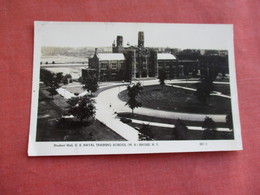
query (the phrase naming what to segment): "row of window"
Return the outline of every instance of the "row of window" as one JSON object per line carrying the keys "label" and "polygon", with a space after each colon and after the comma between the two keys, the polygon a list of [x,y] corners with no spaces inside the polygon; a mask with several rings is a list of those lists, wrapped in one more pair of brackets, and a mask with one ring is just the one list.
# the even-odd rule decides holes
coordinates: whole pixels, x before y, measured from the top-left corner
{"label": "row of window", "polygon": [[[116,69],[120,68],[120,65],[122,68],[123,64],[124,63],[118,63],[120,64],[115,63],[111,63],[111,67],[112,69]],[[100,66],[101,69],[108,69],[109,66],[108,63],[101,63]]]}

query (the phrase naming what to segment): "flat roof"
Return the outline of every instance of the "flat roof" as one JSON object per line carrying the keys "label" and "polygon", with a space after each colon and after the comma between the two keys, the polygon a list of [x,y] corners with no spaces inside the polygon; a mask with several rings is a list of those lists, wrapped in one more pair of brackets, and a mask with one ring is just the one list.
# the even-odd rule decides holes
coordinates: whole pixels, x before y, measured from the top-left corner
{"label": "flat roof", "polygon": [[157,55],[157,59],[160,60],[176,60],[176,58],[173,54],[167,53],[158,53]]}
{"label": "flat roof", "polygon": [[[114,60],[118,61],[123,60],[121,61],[125,60],[125,58],[123,54],[124,53],[98,53],[97,56],[98,57],[100,61],[110,61]],[[158,53],[157,55],[157,59],[160,60],[176,60],[176,58],[173,54],[167,53]]]}
{"label": "flat roof", "polygon": [[98,57],[100,61],[110,61],[115,60],[119,61],[121,60],[125,60],[125,58],[123,54],[121,53],[98,53],[97,56]]}

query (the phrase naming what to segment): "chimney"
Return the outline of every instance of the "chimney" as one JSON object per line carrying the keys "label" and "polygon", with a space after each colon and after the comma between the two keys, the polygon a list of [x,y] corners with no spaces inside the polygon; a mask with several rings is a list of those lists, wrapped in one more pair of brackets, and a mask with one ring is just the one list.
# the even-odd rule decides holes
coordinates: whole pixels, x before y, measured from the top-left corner
{"label": "chimney", "polygon": [[97,55],[97,48],[95,48],[95,53],[93,54]]}

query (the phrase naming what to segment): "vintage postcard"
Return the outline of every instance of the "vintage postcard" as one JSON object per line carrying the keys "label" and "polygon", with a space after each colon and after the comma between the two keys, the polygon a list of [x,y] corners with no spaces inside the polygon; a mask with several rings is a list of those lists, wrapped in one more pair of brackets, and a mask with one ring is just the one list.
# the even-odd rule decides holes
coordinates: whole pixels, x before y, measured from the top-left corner
{"label": "vintage postcard", "polygon": [[76,155],[119,154],[156,153],[211,151],[221,151],[242,150],[234,56],[233,25],[223,24],[179,24],[145,23],[113,23],[91,22],[35,22],[34,37],[34,58],[31,117],[28,152],[29,156]]}

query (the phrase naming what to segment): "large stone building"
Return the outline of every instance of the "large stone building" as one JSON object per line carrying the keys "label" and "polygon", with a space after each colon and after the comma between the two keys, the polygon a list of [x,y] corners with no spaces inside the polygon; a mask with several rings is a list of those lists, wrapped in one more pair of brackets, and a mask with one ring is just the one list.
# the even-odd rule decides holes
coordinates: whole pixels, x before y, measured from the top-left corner
{"label": "large stone building", "polygon": [[89,59],[89,69],[92,70],[96,70],[95,72],[96,74],[95,75],[99,81],[116,80],[121,80],[125,77],[121,74],[123,74],[123,70],[125,70],[125,58],[123,54],[124,53],[98,53],[96,48],[95,51],[94,55],[90,58]]}
{"label": "large stone building", "polygon": [[[165,72],[166,77],[170,79],[183,76],[185,74],[184,69],[185,71],[184,64],[179,66],[179,62],[175,55],[170,53],[159,53],[158,49],[145,47],[144,33],[139,31],[138,36],[138,46],[131,46],[123,47],[123,36],[117,36],[116,43],[114,42],[112,45],[112,53],[98,53],[98,49],[96,49],[94,54],[89,60],[89,69],[83,70],[82,74],[83,78],[91,75],[95,77],[100,81],[119,80],[125,80],[127,81],[139,78],[143,78],[152,77],[157,78],[161,72]],[[196,65],[199,63],[195,63],[195,67]],[[191,63],[194,65],[194,62]]]}

